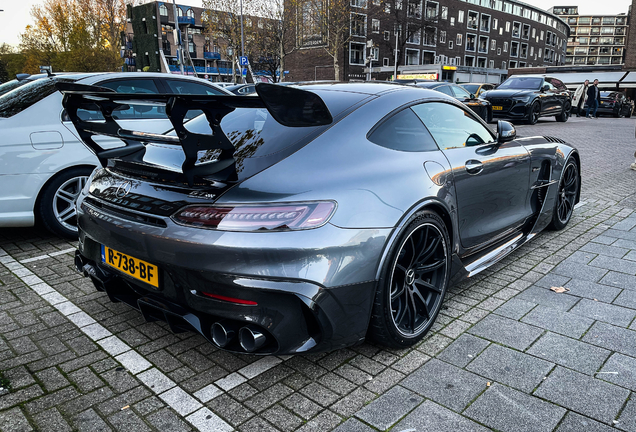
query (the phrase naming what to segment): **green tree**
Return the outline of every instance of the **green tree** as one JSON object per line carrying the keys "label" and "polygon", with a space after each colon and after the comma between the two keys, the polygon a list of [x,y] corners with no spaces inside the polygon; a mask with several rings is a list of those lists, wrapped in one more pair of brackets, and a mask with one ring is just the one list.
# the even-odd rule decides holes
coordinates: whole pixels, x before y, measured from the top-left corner
{"label": "green tree", "polygon": [[115,71],[122,63],[119,53],[119,34],[124,28],[126,20],[126,12],[124,0],[44,0],[43,4],[34,6],[31,12],[35,24],[27,26],[21,37],[21,49],[25,57],[24,70],[33,74],[38,71],[40,65],[51,65],[54,71],[77,71],[81,72],[100,71]]}

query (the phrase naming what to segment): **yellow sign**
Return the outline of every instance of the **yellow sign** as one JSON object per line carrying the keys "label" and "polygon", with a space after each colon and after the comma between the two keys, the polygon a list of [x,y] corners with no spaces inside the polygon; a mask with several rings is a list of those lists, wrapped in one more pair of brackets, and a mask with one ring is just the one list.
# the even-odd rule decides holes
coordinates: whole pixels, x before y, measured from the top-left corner
{"label": "yellow sign", "polygon": [[457,67],[455,66],[443,66],[442,69],[445,70],[457,70]]}
{"label": "yellow sign", "polygon": [[154,265],[144,261],[119,252],[102,245],[102,262],[132,277],[158,288],[159,286],[159,273],[158,268]]}
{"label": "yellow sign", "polygon": [[413,79],[434,80],[438,80],[438,74],[436,73],[425,73],[427,74],[423,74],[401,75],[397,75],[397,79],[402,79],[406,80]]}

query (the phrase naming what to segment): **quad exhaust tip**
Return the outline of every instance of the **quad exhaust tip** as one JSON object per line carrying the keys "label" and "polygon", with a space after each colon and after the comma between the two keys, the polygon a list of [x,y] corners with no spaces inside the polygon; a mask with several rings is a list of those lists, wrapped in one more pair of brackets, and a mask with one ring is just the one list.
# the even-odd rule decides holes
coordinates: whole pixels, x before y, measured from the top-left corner
{"label": "quad exhaust tip", "polygon": [[211,327],[212,339],[215,344],[222,348],[228,346],[235,336],[235,331],[232,327],[227,325],[220,322],[215,322]]}
{"label": "quad exhaust tip", "polygon": [[245,326],[247,327],[242,327],[239,331],[239,342],[242,348],[247,352],[253,352],[257,350],[263,346],[266,342],[266,337],[261,331],[254,327],[250,326]]}

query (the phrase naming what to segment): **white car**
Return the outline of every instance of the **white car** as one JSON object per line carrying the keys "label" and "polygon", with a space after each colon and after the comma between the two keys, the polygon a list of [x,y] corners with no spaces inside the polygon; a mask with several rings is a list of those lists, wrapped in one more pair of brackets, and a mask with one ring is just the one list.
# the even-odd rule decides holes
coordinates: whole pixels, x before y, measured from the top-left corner
{"label": "white car", "polygon": [[[93,73],[54,76],[34,80],[0,96],[0,221],[0,227],[29,227],[39,221],[54,234],[69,238],[77,238],[75,201],[93,169],[99,165],[98,158],[78,139],[78,133],[62,107],[62,94],[56,90],[55,84],[58,80],[108,88],[121,93],[217,94],[229,95],[230,93],[205,80],[186,76],[157,73]],[[147,132],[162,133],[173,127],[161,107],[131,105],[124,110],[118,110],[115,117],[123,127]],[[89,119],[100,120],[101,113],[97,111],[83,110],[80,114]],[[197,115],[193,110],[187,117]],[[136,122],[134,128],[129,122]]]}

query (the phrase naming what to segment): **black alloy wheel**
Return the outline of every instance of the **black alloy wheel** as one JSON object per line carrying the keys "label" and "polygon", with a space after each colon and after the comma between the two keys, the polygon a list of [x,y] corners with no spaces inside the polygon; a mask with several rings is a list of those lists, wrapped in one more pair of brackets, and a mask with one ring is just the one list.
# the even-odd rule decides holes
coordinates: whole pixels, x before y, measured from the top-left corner
{"label": "black alloy wheel", "polygon": [[561,230],[567,225],[571,218],[578,193],[579,192],[580,182],[577,163],[571,158],[566,165],[562,174],[555,202],[554,212],[551,224],[551,228],[557,230]]}
{"label": "black alloy wheel", "polygon": [[408,347],[419,341],[432,326],[439,312],[448,285],[450,270],[450,244],[446,228],[438,215],[428,210],[418,214],[404,231],[392,251],[391,258],[386,264],[376,297],[370,331],[372,337],[383,345],[398,348]]}
{"label": "black alloy wheel", "polygon": [[530,111],[528,115],[528,124],[533,125],[537,123],[540,116],[541,109],[540,104],[539,102],[534,102],[531,107]]}

